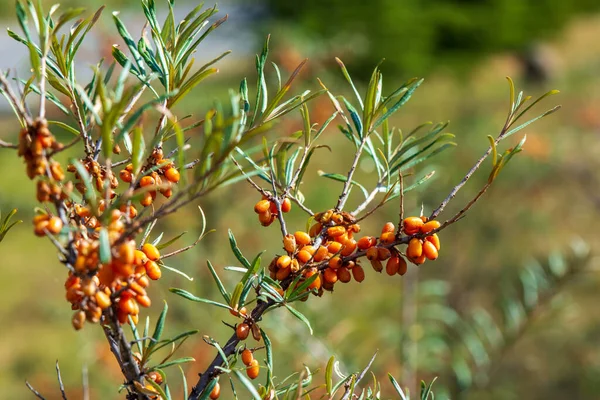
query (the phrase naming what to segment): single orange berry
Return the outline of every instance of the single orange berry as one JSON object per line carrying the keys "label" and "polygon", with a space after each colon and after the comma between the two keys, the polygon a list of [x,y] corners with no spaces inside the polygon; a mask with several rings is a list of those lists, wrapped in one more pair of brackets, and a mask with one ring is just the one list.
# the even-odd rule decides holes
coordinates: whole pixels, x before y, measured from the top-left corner
{"label": "single orange berry", "polygon": [[352,274],[355,280],[360,283],[361,282],[364,280],[365,276],[364,269],[359,265],[355,265],[352,269]]}
{"label": "single orange berry", "polygon": [[140,185],[140,187],[144,187],[154,185],[155,183],[155,179],[150,176],[145,176],[141,178],[139,183]]}
{"label": "single orange berry", "polygon": [[346,233],[346,229],[342,226],[335,226],[327,228],[327,232],[328,236],[333,237],[338,237]]}
{"label": "single orange berry", "polygon": [[289,198],[285,198],[281,203],[281,209],[283,213],[287,213],[291,211],[292,205],[291,201]]}
{"label": "single orange berry", "polygon": [[291,268],[286,268],[284,269],[279,269],[276,274],[276,278],[277,280],[282,281],[286,279],[291,273]]}
{"label": "single orange berry", "polygon": [[169,181],[173,183],[177,183],[180,179],[180,172],[175,168],[172,167],[165,170],[164,175],[167,179]]}
{"label": "single orange berry", "polygon": [[342,250],[343,246],[343,244],[339,242],[333,241],[334,242],[330,242],[327,244],[327,248],[330,254],[336,254],[338,253]]}
{"label": "single orange berry", "polygon": [[390,244],[394,242],[395,240],[395,233],[393,232],[385,232],[380,235],[380,241],[385,244]]}
{"label": "single orange berry", "polygon": [[415,258],[411,258],[410,261],[417,265],[419,265],[423,264],[426,260],[426,256],[423,254],[419,257]]}
{"label": "single orange berry", "polygon": [[350,282],[351,278],[351,274],[348,268],[344,267],[342,267],[337,269],[337,274],[338,280],[344,283],[346,283]]}
{"label": "single orange berry", "polygon": [[76,312],[75,313],[72,318],[72,326],[73,326],[75,330],[79,330],[83,327],[86,317],[85,312],[80,310]]}
{"label": "single orange berry", "polygon": [[105,309],[111,306],[111,302],[110,298],[105,292],[101,291],[97,291],[95,295],[96,303],[100,308],[104,310]]}
{"label": "single orange berry", "polygon": [[291,259],[289,256],[285,255],[281,256],[280,256],[277,261],[277,267],[280,268],[284,269],[289,267],[291,263]]}
{"label": "single orange berry", "polygon": [[151,193],[150,192],[146,192],[142,194],[142,198],[140,199],[140,203],[143,207],[147,207],[151,205],[153,205],[152,204],[154,200]]}
{"label": "single orange berry", "polygon": [[138,295],[137,297],[136,295],[136,300],[139,305],[147,308],[151,306],[151,299],[146,295]]}
{"label": "single orange berry", "polygon": [[343,256],[348,256],[352,254],[356,250],[357,246],[357,242],[353,239],[350,239],[343,243],[344,247],[341,252],[342,257]]}
{"label": "single orange berry", "polygon": [[328,264],[331,269],[336,269],[342,266],[342,260],[339,256],[335,256],[330,259]]}
{"label": "single orange berry", "polygon": [[395,228],[394,224],[392,222],[388,222],[383,226],[381,234],[386,233],[394,232]]}
{"label": "single orange berry", "polygon": [[331,268],[328,268],[324,270],[323,275],[324,280],[326,283],[333,284],[337,282],[338,278],[336,270]]}
{"label": "single orange berry", "polygon": [[124,313],[129,314],[138,314],[134,311],[136,311],[137,306],[134,299],[130,298],[126,299],[121,299],[118,304],[121,311],[122,310]]}
{"label": "single orange berry", "polygon": [[381,262],[382,261],[376,260],[372,260],[370,261],[373,268],[376,272],[380,272],[383,270],[383,266]]}
{"label": "single orange berry", "polygon": [[422,243],[420,239],[416,238],[412,238],[414,239],[411,239],[408,245],[406,253],[409,258],[414,259],[421,257],[423,249]]}
{"label": "single orange berry", "polygon": [[322,282],[321,281],[321,275],[314,269],[307,271],[308,272],[304,275],[307,279],[311,277],[316,274],[317,274],[317,276],[313,282],[308,286],[308,290],[312,290],[314,289],[319,290],[321,287]]}
{"label": "single orange berry", "polygon": [[133,264],[135,261],[135,243],[132,241],[124,243],[119,246],[118,255],[118,260],[126,264]]}
{"label": "single orange berry", "polygon": [[241,354],[243,363],[247,366],[249,366],[252,362],[254,359],[252,351],[248,349],[244,349]]}
{"label": "single orange berry", "polygon": [[256,379],[260,373],[260,369],[258,360],[254,359],[253,359],[250,365],[246,368],[247,376],[251,379]]}
{"label": "single orange berry", "polygon": [[139,265],[143,265],[148,259],[146,255],[143,251],[139,250],[136,249],[134,252],[134,264]]}
{"label": "single orange berry", "polygon": [[423,255],[424,255],[430,260],[434,260],[438,258],[438,251],[433,243],[429,241],[425,241],[423,244]]}
{"label": "single orange berry", "polygon": [[374,237],[370,236],[367,236],[360,238],[357,243],[357,245],[360,250],[365,250],[375,245],[376,244],[376,240]]}
{"label": "single orange berry", "polygon": [[422,219],[418,217],[408,217],[403,220],[403,229],[406,234],[411,235],[419,232],[420,228],[424,224]]}
{"label": "single orange berry", "polygon": [[389,249],[384,247],[377,247],[378,253],[378,260],[382,261],[386,260],[391,257],[391,253]]}
{"label": "single orange berry", "polygon": [[390,257],[386,264],[386,273],[390,276],[392,276],[399,272],[398,271],[400,266],[400,258],[399,256]]}
{"label": "single orange berry", "polygon": [[244,323],[240,323],[236,328],[236,335],[239,340],[244,340],[248,337],[250,332],[250,328],[248,324]]}
{"label": "single orange berry", "polygon": [[63,222],[62,221],[59,217],[55,216],[53,216],[48,220],[48,224],[46,229],[51,233],[54,234],[58,234],[61,230],[63,226]]}
{"label": "single orange berry", "polygon": [[145,265],[146,273],[149,278],[153,280],[157,280],[161,278],[162,273],[160,268],[156,262],[151,260],[150,260],[145,263]]}
{"label": "single orange berry", "polygon": [[149,243],[145,243],[142,247],[142,250],[149,260],[153,261],[157,261],[160,257],[160,253],[159,251],[153,244]]}
{"label": "single orange berry", "polygon": [[131,171],[123,170],[119,172],[119,176],[123,182],[127,183],[131,183],[133,178]]}
{"label": "single orange berry", "polygon": [[370,261],[378,260],[379,254],[378,248],[376,247],[371,247],[367,249],[366,254],[367,259]]}
{"label": "single orange berry", "polygon": [[402,276],[403,275],[407,272],[407,264],[403,257],[399,256],[399,266],[398,271],[397,273]]}
{"label": "single orange berry", "polygon": [[158,384],[160,384],[163,382],[163,378],[162,375],[155,371],[151,371],[153,372],[148,373],[147,377],[151,380]]}
{"label": "single orange berry", "polygon": [[329,250],[324,246],[320,246],[315,253],[314,252],[313,258],[315,262],[320,262],[326,259],[329,255]]}
{"label": "single orange berry", "polygon": [[254,209],[255,213],[260,214],[264,213],[269,210],[270,204],[271,203],[267,200],[260,200],[255,204]]}
{"label": "single orange berry", "polygon": [[219,398],[220,394],[220,384],[217,382],[213,388],[209,396],[211,398],[209,399],[215,400]]}
{"label": "single orange berry", "polygon": [[297,244],[300,245],[307,245],[311,243],[311,239],[309,235],[305,232],[301,231],[294,232],[294,236]]}
{"label": "single orange berry", "polygon": [[432,220],[424,224],[420,227],[420,231],[423,233],[427,233],[439,228],[441,225],[439,221],[435,220]]}
{"label": "single orange berry", "polygon": [[426,241],[431,242],[435,247],[438,251],[439,251],[441,247],[440,240],[437,234],[434,234],[430,236],[425,237]]}
{"label": "single orange berry", "polygon": [[296,256],[297,260],[302,263],[307,263],[312,257],[312,255],[308,251],[303,249],[298,252]]}

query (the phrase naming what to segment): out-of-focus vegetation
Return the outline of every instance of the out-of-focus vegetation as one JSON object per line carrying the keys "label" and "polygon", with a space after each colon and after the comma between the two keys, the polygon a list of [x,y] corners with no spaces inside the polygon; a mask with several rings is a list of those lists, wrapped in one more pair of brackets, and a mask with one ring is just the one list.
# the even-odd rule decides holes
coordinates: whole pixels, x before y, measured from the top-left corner
{"label": "out-of-focus vegetation", "polygon": [[[407,132],[427,119],[449,119],[459,147],[437,159],[445,167],[421,194],[410,196],[409,214],[434,207],[489,144],[479,138],[494,132],[503,119],[507,100],[504,78],[507,74],[523,81],[528,71],[515,51],[541,40],[551,56],[543,66],[548,70],[542,87],[561,89],[562,111],[529,129],[525,153],[506,170],[481,205],[476,206],[458,229],[443,232],[444,256],[402,280],[369,275],[359,294],[351,284],[317,302],[308,302],[301,311],[313,321],[315,335],[306,339],[304,326],[284,313],[274,314],[263,327],[279,331],[275,345],[281,350],[275,367],[284,375],[305,365],[323,368],[333,352],[344,371],[361,369],[378,348],[380,352],[373,370],[383,380],[387,370],[399,380],[440,376],[436,388],[454,399],[578,398],[593,399],[600,397],[600,319],[595,245],[600,239],[596,227],[600,214],[600,180],[597,176],[600,136],[600,16],[584,12],[598,7],[596,1],[559,2],[514,0],[490,2],[435,2],[424,8],[423,2],[328,2],[306,2],[290,11],[286,2],[273,1],[264,11],[275,18],[269,30],[275,31],[292,17],[298,24],[293,37],[282,33],[272,37],[282,65],[299,57],[310,56],[309,73],[304,78],[335,75],[333,57],[356,52],[356,59],[345,62],[351,71],[364,74],[385,55],[386,80],[400,82],[412,74],[425,75],[427,82],[395,122]],[[0,381],[5,398],[27,398],[23,375],[47,393],[57,392],[52,371],[56,357],[60,360],[63,377],[72,398],[79,398],[82,366],[86,365],[93,398],[118,398],[113,382],[121,376],[99,330],[72,331],[57,261],[46,262],[53,246],[32,236],[28,223],[15,226],[0,244],[2,278],[0,282],[0,364],[4,366]],[[521,274],[535,259],[560,261],[578,237],[591,246],[591,255],[578,273],[560,285],[547,304],[526,317],[528,327],[501,354],[492,353],[488,378],[480,374],[467,386],[458,377],[449,355],[464,350],[461,340],[443,325],[444,306],[464,316],[480,306],[500,321],[503,317],[497,304],[507,292],[514,298],[522,297]],[[197,278],[191,285],[172,274],[153,287],[153,298],[171,298],[169,286],[184,287],[207,298],[216,295],[205,260],[222,267],[235,261],[226,247],[227,227],[234,231],[242,249],[277,249],[280,245],[276,230],[261,231],[252,210],[257,195],[250,187],[242,184],[213,193],[202,205],[215,232],[191,252],[178,257],[177,266]],[[0,210],[19,207],[19,219],[30,220],[35,196],[15,153],[0,152]],[[230,329],[222,325],[207,326],[202,322],[229,318],[220,311],[179,301],[170,313],[172,329],[202,329],[213,337],[226,337]],[[337,156],[351,149],[333,130],[326,139],[335,152],[320,159],[307,174],[315,176],[318,170],[343,171]],[[212,358],[212,348],[200,341],[188,341],[185,351],[198,361],[186,370],[191,378]],[[161,227],[172,234],[201,225],[194,206]],[[417,282],[440,281],[433,289],[443,317],[428,318],[418,297],[430,295]],[[215,84],[194,102],[180,105],[191,113],[202,114],[213,99],[228,88]],[[322,204],[311,204],[312,209],[321,209],[332,200],[326,188],[333,183],[326,180],[306,190],[307,197],[321,196]],[[223,66],[221,75],[233,74],[237,82],[253,64],[250,59],[244,64]],[[390,204],[381,220],[363,228],[372,231],[387,219],[396,220],[397,210]],[[1,132],[17,132],[18,128],[8,115],[1,122]],[[127,4],[95,1],[92,6],[109,3],[108,12]],[[289,220],[302,228],[307,221],[298,214]],[[425,329],[434,327],[442,332],[434,341]],[[372,165],[362,164],[358,173],[370,174]],[[488,178],[483,170],[473,187],[477,187]],[[448,67],[462,70],[459,76],[447,73]],[[154,317],[161,309],[157,301],[150,312]],[[91,3],[73,0],[70,4],[87,7]],[[106,31],[111,25],[108,13],[103,18]],[[292,131],[299,127],[292,124],[279,128]],[[473,195],[467,187],[462,195],[466,199]],[[327,102],[315,105],[315,115]],[[190,242],[197,232],[188,232]]]}

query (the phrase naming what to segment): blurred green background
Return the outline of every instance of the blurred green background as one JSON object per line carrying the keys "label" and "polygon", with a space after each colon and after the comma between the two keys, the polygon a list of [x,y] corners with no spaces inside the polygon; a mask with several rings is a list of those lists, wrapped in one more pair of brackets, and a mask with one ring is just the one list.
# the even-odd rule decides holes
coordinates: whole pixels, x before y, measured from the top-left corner
{"label": "blurred green background", "polygon": [[[262,325],[274,341],[276,375],[280,379],[304,366],[323,369],[330,355],[335,354],[344,373],[361,369],[376,350],[380,351],[373,370],[383,384],[383,398],[393,396],[385,374],[389,371],[403,384],[414,388],[415,377],[429,380],[437,375],[439,399],[595,399],[600,397],[600,319],[595,253],[600,205],[600,189],[596,171],[600,165],[600,4],[593,0],[560,1],[546,0],[315,1],[296,3],[275,0],[239,1],[219,5],[231,18],[198,50],[198,60],[209,60],[230,47],[235,53],[221,63],[221,76],[196,90],[197,96],[179,107],[180,116],[191,112],[200,119],[215,98],[223,99],[244,75],[253,80],[253,56],[260,48],[265,34],[272,33],[272,58],[287,76],[305,56],[311,60],[301,76],[304,87],[316,89],[318,76],[335,92],[350,95],[333,58],[343,59],[362,91],[373,67],[383,58],[384,83],[388,92],[412,76],[427,78],[412,100],[398,113],[393,123],[406,132],[426,121],[451,121],[449,130],[456,134],[457,148],[441,155],[417,174],[437,170],[430,184],[406,198],[407,213],[417,215],[422,204],[428,215],[488,147],[486,135],[497,135],[507,113],[508,91],[504,76],[510,76],[531,95],[539,95],[552,88],[562,92],[545,103],[549,107],[559,102],[564,109],[526,129],[525,152],[518,156],[466,218],[441,234],[442,250],[439,260],[411,269],[405,278],[380,275],[368,270],[366,282],[338,285],[333,293],[297,306],[313,323],[315,334],[310,338],[305,326],[283,311],[270,313]],[[34,189],[14,151],[0,150],[0,210],[19,208],[18,217],[23,220],[0,245],[0,301],[0,354],[2,399],[31,398],[23,382],[26,378],[49,399],[59,398],[53,367],[58,358],[70,398],[81,398],[82,369],[87,369],[92,399],[121,398],[115,391],[121,376],[98,326],[74,333],[63,287],[66,272],[56,260],[50,242],[33,237],[29,221],[36,205]],[[169,261],[196,279],[191,283],[167,272],[152,288],[151,318],[161,309],[161,298],[170,301],[167,334],[193,328],[222,341],[231,333],[220,321],[235,322],[227,312],[177,299],[167,291],[170,286],[183,287],[203,297],[214,298],[218,295],[205,265],[209,258],[219,271],[235,262],[227,244],[227,229],[232,228],[243,251],[249,255],[265,250],[271,255],[280,248],[279,230],[261,228],[251,209],[258,195],[244,183],[219,190],[198,202],[207,213],[208,227],[216,229],[198,247]],[[464,356],[474,373],[469,380],[453,358],[466,352],[456,328],[444,325],[445,317],[485,307],[504,329],[499,304],[509,287],[517,299],[523,291],[520,280],[525,265],[537,259],[556,261],[584,242],[592,254],[568,280],[549,286],[550,297],[529,316],[521,318],[522,326],[481,365]],[[79,58],[82,78],[99,57],[110,57],[110,45],[120,42],[108,13],[118,9],[135,36],[142,30],[143,18],[137,1],[70,0],[62,5],[95,8],[107,3],[107,9]],[[345,173],[353,151],[339,133],[332,129],[323,139],[335,151],[314,161],[302,189],[312,210],[331,209],[341,186],[317,176],[317,170]],[[202,223],[195,205],[165,220],[161,227],[167,237],[186,230],[185,240],[192,243]],[[28,58],[23,48],[4,35],[0,40],[0,68],[15,68],[25,77]],[[188,341],[182,351],[198,360],[185,369],[191,381],[213,357],[215,352],[198,337]],[[459,210],[487,180],[487,163],[449,206],[446,214]],[[377,232],[385,221],[397,221],[397,204],[391,204],[362,226],[364,233]],[[7,106],[2,107],[0,138],[14,141],[18,128]],[[324,97],[312,103],[313,121],[324,122],[331,108]],[[10,1],[0,11],[3,24],[17,30]],[[306,218],[295,211],[288,222],[295,229],[304,229]],[[175,7],[180,19],[194,4],[178,0]],[[289,133],[298,127],[295,117],[275,129]],[[358,173],[365,185],[372,180],[367,162]],[[427,304],[439,305],[436,317],[426,314]],[[179,387],[177,371],[172,370],[169,380]],[[419,295],[420,288],[428,288],[431,299]],[[223,272],[224,279],[231,284],[235,279]]]}

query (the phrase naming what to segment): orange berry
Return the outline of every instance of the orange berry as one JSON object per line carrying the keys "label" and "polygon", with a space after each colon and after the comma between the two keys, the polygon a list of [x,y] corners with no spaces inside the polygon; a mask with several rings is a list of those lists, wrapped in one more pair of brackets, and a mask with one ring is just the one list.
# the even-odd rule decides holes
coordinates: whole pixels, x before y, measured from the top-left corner
{"label": "orange berry", "polygon": [[104,310],[105,309],[111,306],[111,302],[110,298],[105,292],[101,291],[97,291],[95,295],[96,303],[100,308]]}
{"label": "orange berry", "polygon": [[380,272],[383,270],[383,266],[381,262],[382,261],[376,260],[372,260],[370,261],[373,268],[376,272]]}
{"label": "orange berry", "polygon": [[275,215],[273,214],[268,210],[266,212],[258,214],[258,219],[262,226],[266,227],[270,225],[271,225],[275,218]]}
{"label": "orange berry", "polygon": [[121,244],[119,247],[118,254],[118,259],[122,262],[128,264],[133,264],[135,260],[135,243],[132,241]]}
{"label": "orange berry", "polygon": [[327,244],[327,248],[329,252],[329,253],[336,254],[342,250],[343,246],[343,244],[339,242],[334,241]]}
{"label": "orange berry", "polygon": [[424,224],[425,223],[428,221],[428,217],[427,217],[423,215],[421,216],[420,217]]}
{"label": "orange berry", "polygon": [[366,254],[367,259],[371,261],[377,260],[379,256],[379,252],[377,247],[371,247],[367,249]]}
{"label": "orange berry", "polygon": [[260,200],[255,204],[254,209],[255,213],[260,214],[262,214],[269,210],[270,204],[271,203],[267,200]]}
{"label": "orange berry", "polygon": [[162,375],[155,371],[152,371],[146,376],[151,380],[158,384],[161,384],[163,381]]}
{"label": "orange berry", "polygon": [[378,260],[383,261],[388,259],[391,255],[391,253],[389,249],[384,247],[379,247],[377,248],[378,252]]}
{"label": "orange berry", "polygon": [[336,270],[331,268],[328,268],[324,270],[323,275],[324,280],[326,283],[333,284],[337,282],[338,278]]}
{"label": "orange berry", "polygon": [[321,275],[314,269],[307,271],[307,272],[304,277],[309,278],[315,274],[317,274],[318,275],[312,283],[308,286],[308,290],[312,290],[314,289],[319,290],[321,287]]}
{"label": "orange berry", "polygon": [[364,280],[365,276],[364,269],[359,265],[355,265],[352,269],[352,274],[355,280],[360,283],[361,282]]}
{"label": "orange berry", "polygon": [[435,247],[438,251],[439,251],[441,247],[440,244],[440,240],[437,234],[434,234],[430,236],[425,237],[426,241],[431,242]]}
{"label": "orange berry", "polygon": [[342,226],[335,226],[327,228],[327,232],[328,236],[333,237],[338,237],[346,233],[346,229]]}
{"label": "orange berry", "polygon": [[298,252],[296,256],[297,260],[302,263],[307,263],[312,257],[312,255],[308,251],[303,249]]}
{"label": "orange berry", "polygon": [[276,274],[276,278],[277,280],[282,281],[286,279],[291,273],[291,268],[286,268],[284,269],[279,269]]}
{"label": "orange berry", "polygon": [[392,276],[399,272],[398,271],[400,266],[400,258],[399,256],[390,257],[386,264],[386,273],[390,276]]}
{"label": "orange berry", "polygon": [[250,365],[246,368],[247,376],[251,379],[256,379],[260,373],[260,369],[258,360],[254,359],[253,359]]}
{"label": "orange berry", "polygon": [[393,232],[385,232],[380,235],[380,241],[385,244],[390,244],[394,242],[395,240],[395,233]]}
{"label": "orange berry", "polygon": [[301,231],[294,232],[294,236],[297,244],[300,245],[307,245],[311,243],[311,239],[309,235],[305,232]]}
{"label": "orange berry", "polygon": [[149,260],[153,261],[157,261],[160,257],[160,253],[159,251],[153,244],[149,243],[145,243],[142,247],[142,249],[143,253],[147,256]]}
{"label": "orange berry", "polygon": [[420,239],[416,238],[412,238],[414,239],[411,239],[408,245],[406,253],[409,258],[414,259],[421,257],[423,249],[422,243]]}
{"label": "orange berry", "polygon": [[419,265],[423,264],[426,260],[426,256],[424,254],[419,257],[415,258],[410,258],[410,261],[417,265]]}
{"label": "orange berry", "polygon": [[139,311],[139,309],[134,299],[130,298],[127,299],[119,301],[119,307],[124,313],[129,314],[137,314],[136,309]]}
{"label": "orange berry", "polygon": [[177,183],[180,179],[180,173],[176,168],[170,167],[172,168],[169,168],[164,171],[164,175],[167,179],[169,181],[173,183]]}
{"label": "orange berry", "polygon": [[161,278],[162,273],[160,268],[156,262],[151,260],[150,260],[145,263],[145,265],[146,273],[149,278],[153,280],[157,280]]}
{"label": "orange berry", "polygon": [[122,170],[119,172],[119,176],[123,182],[130,183],[132,182],[133,177],[131,172],[126,170]]}
{"label": "orange berry", "polygon": [[284,269],[289,267],[291,263],[291,259],[289,256],[285,255],[281,256],[280,256],[277,261],[277,267],[280,268]]}
{"label": "orange berry", "polygon": [[403,229],[406,234],[411,235],[419,232],[420,229],[424,224],[422,219],[418,217],[408,217],[403,220]]}
{"label": "orange berry", "polygon": [[149,286],[149,281],[147,276],[143,275],[144,276],[140,276],[137,280],[137,282],[141,287],[145,288]]}
{"label": "orange berry", "polygon": [[283,240],[284,249],[289,253],[293,253],[296,249],[296,240],[294,235],[288,234]]}
{"label": "orange berry", "polygon": [[311,226],[309,230],[309,234],[311,237],[315,237],[321,232],[322,228],[323,228],[321,223],[316,223]]}
{"label": "orange berry", "polygon": [[425,241],[423,244],[422,248],[423,254],[424,255],[430,260],[434,260],[438,258],[438,251],[433,243],[429,241]]}
{"label": "orange berry", "polygon": [[420,231],[423,233],[427,233],[439,228],[441,225],[439,221],[435,220],[432,220],[424,224],[420,227]]}
{"label": "orange berry", "polygon": [[278,213],[278,211],[277,206],[275,202],[271,201],[269,207],[269,211],[273,214],[277,215]]}
{"label": "orange berry", "polygon": [[402,276],[403,275],[407,272],[407,264],[403,257],[398,256],[399,258],[399,266],[398,271],[397,273]]}
{"label": "orange berry", "polygon": [[146,308],[151,306],[151,299],[146,295],[138,295],[137,297],[136,295],[136,300],[139,305]]}
{"label": "orange berry", "polygon": [[383,227],[381,233],[389,233],[394,232],[395,228],[394,224],[391,222],[387,222]]}
{"label": "orange berry", "polygon": [[313,258],[315,262],[320,262],[324,260],[329,256],[329,252],[328,248],[324,246],[320,246],[316,252],[314,254]]}
{"label": "orange berry", "polygon": [[346,283],[350,282],[351,278],[351,274],[347,267],[342,267],[338,269],[337,270],[337,274],[338,280],[344,283]]}
{"label": "orange berry", "polygon": [[360,250],[365,250],[375,245],[376,244],[376,240],[374,237],[370,236],[367,236],[360,238],[357,243],[357,245]]}
{"label": "orange berry", "polygon": [[250,328],[248,324],[244,323],[240,323],[236,328],[236,335],[239,340],[244,340],[248,337],[250,332]]}
{"label": "orange berry", "polygon": [[209,396],[211,398],[209,399],[215,400],[219,398],[220,394],[220,384],[217,382],[213,388]]}
{"label": "orange berry", "polygon": [[290,210],[291,212],[292,205],[291,201],[289,198],[285,198],[281,203],[281,209],[283,213],[288,213]]}
{"label": "orange berry", "polygon": [[144,264],[147,260],[148,259],[146,255],[143,251],[139,250],[136,249],[134,252],[134,262],[136,265],[140,265]]}
{"label": "orange berry", "polygon": [[72,318],[72,326],[73,326],[75,330],[79,330],[83,327],[86,317],[85,312],[84,312],[80,310],[76,312],[75,313]]}
{"label": "orange berry", "polygon": [[342,260],[339,256],[335,256],[330,259],[328,264],[331,269],[336,269],[342,266]]}
{"label": "orange berry", "polygon": [[46,230],[47,229],[50,233],[54,234],[58,234],[61,230],[63,226],[63,222],[62,221],[59,217],[55,216],[54,216],[49,219]]}
{"label": "orange berry", "polygon": [[142,194],[142,199],[141,197],[140,204],[144,207],[146,207],[151,206],[154,200],[151,193],[150,192],[146,192]]}
{"label": "orange berry", "polygon": [[247,366],[249,366],[252,362],[254,359],[252,351],[248,349],[244,349],[241,354],[243,363]]}
{"label": "orange berry", "polygon": [[160,192],[165,198],[170,198],[172,196],[173,192],[172,188],[168,187],[170,188],[165,189],[161,189]]}
{"label": "orange berry", "polygon": [[344,247],[341,252],[342,257],[343,256],[348,256],[352,254],[356,250],[357,246],[357,242],[353,239],[350,239],[343,243]]}
{"label": "orange berry", "polygon": [[155,184],[155,180],[153,177],[149,176],[145,176],[141,178],[139,182],[141,188],[142,187],[151,186]]}

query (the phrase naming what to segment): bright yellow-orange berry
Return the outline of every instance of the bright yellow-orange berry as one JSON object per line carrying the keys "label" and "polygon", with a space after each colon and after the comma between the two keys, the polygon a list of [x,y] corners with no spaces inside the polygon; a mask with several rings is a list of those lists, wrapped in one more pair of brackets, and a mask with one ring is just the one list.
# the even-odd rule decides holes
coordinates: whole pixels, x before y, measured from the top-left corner
{"label": "bright yellow-orange berry", "polygon": [[327,232],[328,236],[333,237],[338,237],[346,233],[346,229],[342,226],[335,226],[327,228]]}
{"label": "bright yellow-orange berry", "polygon": [[408,217],[403,220],[403,229],[406,234],[411,235],[419,232],[421,228],[424,224],[422,219],[418,217]]}
{"label": "bright yellow-orange berry", "polygon": [[439,238],[437,234],[432,234],[434,235],[428,236],[426,237],[426,241],[431,242],[435,247],[438,251],[439,251],[441,247]]}
{"label": "bright yellow-orange berry", "polygon": [[291,259],[290,257],[286,255],[283,255],[279,257],[277,261],[277,267],[280,268],[284,268],[284,269],[289,267],[291,263]]}
{"label": "bright yellow-orange berry", "polygon": [[380,235],[380,241],[385,244],[390,244],[394,242],[395,240],[395,233],[393,232],[385,232]]}
{"label": "bright yellow-orange berry", "polygon": [[336,270],[331,268],[326,268],[323,273],[324,281],[327,283],[332,284],[337,282],[338,278]]}
{"label": "bright yellow-orange berry", "polygon": [[322,282],[321,281],[321,275],[315,270],[317,269],[312,269],[308,271],[304,275],[307,279],[316,274],[317,274],[317,276],[313,282],[308,286],[308,290],[312,290],[314,289],[319,290],[321,287]]}
{"label": "bright yellow-orange berry", "polygon": [[46,229],[51,233],[54,234],[58,234],[61,230],[63,226],[63,222],[62,221],[59,217],[55,216],[53,216],[48,220],[48,224]]}
{"label": "bright yellow-orange berry", "polygon": [[111,302],[110,298],[105,292],[101,291],[97,291],[95,295],[96,303],[100,308],[104,310],[105,309],[111,306]]}
{"label": "bright yellow-orange berry", "polygon": [[275,218],[275,215],[271,213],[272,212],[268,210],[263,213],[258,214],[258,219],[262,226],[266,227],[270,225],[271,225]]}
{"label": "bright yellow-orange berry", "polygon": [[394,224],[392,222],[388,222],[383,226],[381,234],[386,233],[394,232],[395,228]]}
{"label": "bright yellow-orange berry", "polygon": [[339,256],[335,256],[330,259],[328,264],[331,269],[336,269],[342,266],[342,260]]}
{"label": "bright yellow-orange berry", "polygon": [[276,274],[276,278],[277,280],[282,281],[286,279],[291,273],[291,268],[286,268],[284,269],[279,269]]}
{"label": "bright yellow-orange berry", "polygon": [[343,244],[339,242],[334,241],[328,243],[327,246],[328,251],[332,254],[336,254],[342,250],[343,246]]}
{"label": "bright yellow-orange berry", "polygon": [[303,263],[307,263],[312,257],[312,255],[308,251],[303,249],[298,252],[296,256],[299,262]]}
{"label": "bright yellow-orange berry", "polygon": [[420,239],[416,238],[412,238],[414,239],[411,239],[408,245],[406,253],[409,258],[414,259],[421,257],[423,249],[422,243]]}
{"label": "bright yellow-orange berry", "polygon": [[300,245],[307,245],[311,243],[311,239],[309,235],[305,232],[301,231],[294,232],[294,236],[297,244]]}
{"label": "bright yellow-orange berry", "polygon": [[155,180],[153,177],[149,176],[145,176],[141,178],[139,183],[140,185],[140,187],[144,187],[153,185],[155,184]]}
{"label": "bright yellow-orange berry", "polygon": [[127,183],[131,183],[133,178],[131,171],[123,170],[119,172],[119,176],[123,182]]}
{"label": "bright yellow-orange berry", "polygon": [[255,204],[254,209],[255,213],[260,214],[264,213],[269,210],[270,204],[271,203],[267,200],[261,200]]}
{"label": "bright yellow-orange berry", "polygon": [[367,236],[360,238],[357,243],[357,245],[360,250],[365,250],[375,245],[376,244],[376,240],[374,237],[370,236]]}
{"label": "bright yellow-orange berry", "polygon": [[353,239],[349,239],[345,241],[343,245],[344,247],[341,252],[342,257],[343,256],[348,256],[352,254],[356,250],[357,246],[357,242]]}
{"label": "bright yellow-orange berry", "polygon": [[411,258],[410,261],[417,265],[419,265],[423,264],[426,260],[426,256],[423,254],[419,257],[415,258]]}
{"label": "bright yellow-orange berry", "polygon": [[438,251],[433,243],[429,241],[425,241],[423,244],[423,252],[422,254],[426,256],[428,260],[434,260],[438,258]]}
{"label": "bright yellow-orange berry", "polygon": [[324,260],[328,257],[329,253],[329,250],[324,246],[320,246],[315,253],[314,252],[313,258],[315,262],[319,262]]}
{"label": "bright yellow-orange berry", "polygon": [[160,268],[156,262],[151,260],[150,260],[145,263],[145,265],[146,273],[149,278],[153,280],[157,280],[161,278],[162,273]]}
{"label": "bright yellow-orange berry", "polygon": [[145,243],[142,247],[142,250],[149,260],[153,261],[157,261],[160,257],[160,253],[159,251],[153,244],[149,243]]}
{"label": "bright yellow-orange berry", "polygon": [[177,183],[180,179],[180,172],[175,168],[172,167],[165,170],[164,175],[167,179],[169,181],[173,183]]}
{"label": "bright yellow-orange berry", "polygon": [[439,221],[435,220],[431,220],[424,224],[420,227],[420,231],[423,233],[427,233],[439,228],[441,225]]}
{"label": "bright yellow-orange berry", "polygon": [[139,305],[146,308],[151,306],[151,299],[146,295],[138,295],[137,297],[136,295],[136,300]]}
{"label": "bright yellow-orange berry", "polygon": [[142,198],[140,199],[140,203],[143,207],[147,207],[153,204],[154,199],[152,196],[151,192],[146,192],[142,194]]}

